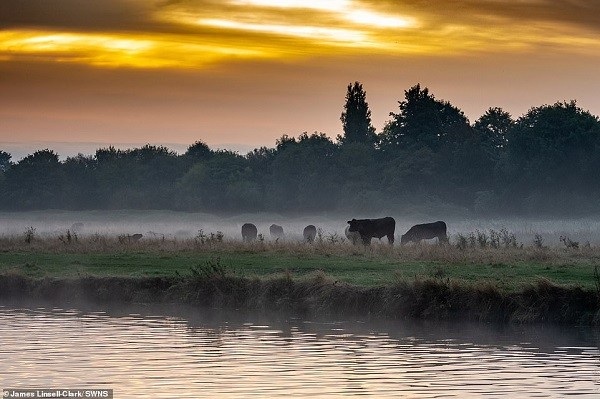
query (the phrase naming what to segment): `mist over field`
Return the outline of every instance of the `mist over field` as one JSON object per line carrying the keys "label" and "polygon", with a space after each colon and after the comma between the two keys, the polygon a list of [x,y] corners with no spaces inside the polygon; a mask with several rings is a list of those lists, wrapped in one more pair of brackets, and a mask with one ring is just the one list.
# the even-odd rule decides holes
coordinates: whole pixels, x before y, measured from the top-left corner
{"label": "mist over field", "polygon": [[0,212],[0,234],[10,236],[33,234],[43,237],[60,236],[68,231],[82,237],[96,234],[110,236],[142,234],[144,239],[182,240],[220,232],[225,240],[241,240],[241,225],[251,222],[258,227],[259,239],[270,240],[269,225],[282,225],[287,240],[301,240],[304,227],[315,224],[320,240],[343,241],[348,220],[394,217],[396,241],[413,225],[444,220],[451,243],[484,241],[500,232],[516,246],[591,246],[600,243],[600,210],[597,199],[600,195],[600,118],[579,107],[575,101],[538,106],[516,119],[502,108],[492,108],[472,123],[460,108],[437,98],[419,83],[408,89],[381,133],[374,129],[364,87],[356,82],[348,85],[341,119],[344,134],[334,139],[321,132],[303,133],[296,137],[283,134],[272,148],[261,147],[245,154],[215,149],[199,139],[180,154],[168,148],[148,145],[133,149],[98,148],[94,155],[78,155],[61,161],[55,152],[44,148],[13,163],[11,154],[0,150]]}
{"label": "mist over field", "polygon": [[[365,218],[387,216],[373,213],[360,213],[318,214],[298,216],[290,216],[266,213],[251,213],[225,216],[203,213],[192,213],[168,211],[138,211],[121,210],[117,211],[53,211],[7,212],[0,213],[0,236],[21,236],[32,226],[39,237],[52,238],[73,230],[81,237],[97,234],[107,236],[143,234],[143,239],[193,239],[201,229],[204,234],[222,232],[226,241],[241,240],[241,226],[245,223],[254,223],[266,241],[272,241],[268,230],[271,224],[281,225],[284,229],[286,240],[295,241],[302,240],[302,232],[305,226],[312,224],[321,230],[324,239],[336,235],[343,238],[347,220],[354,218]],[[584,245],[588,242],[593,246],[600,245],[600,218],[559,219],[509,218],[463,218],[456,216],[449,218],[442,218],[438,215],[400,216],[391,214],[396,220],[395,237],[399,245],[399,239],[412,225],[443,219],[447,224],[451,243],[455,243],[457,234],[466,235],[473,232],[505,229],[515,234],[518,243],[527,246],[532,245],[535,235],[540,234],[546,246],[562,246],[559,236],[565,236]],[[83,227],[73,225],[82,222]],[[387,243],[386,239],[382,238],[381,243]]]}

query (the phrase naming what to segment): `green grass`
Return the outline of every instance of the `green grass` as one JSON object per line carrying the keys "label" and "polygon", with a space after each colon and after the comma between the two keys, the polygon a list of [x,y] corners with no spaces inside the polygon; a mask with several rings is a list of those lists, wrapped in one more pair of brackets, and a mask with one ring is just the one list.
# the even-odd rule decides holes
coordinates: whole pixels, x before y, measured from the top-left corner
{"label": "green grass", "polygon": [[187,275],[191,273],[191,269],[219,259],[220,264],[236,275],[247,277],[259,276],[264,277],[288,272],[295,277],[302,277],[321,270],[334,280],[361,286],[385,285],[402,280],[412,280],[421,278],[452,279],[471,283],[486,282],[508,291],[514,290],[543,277],[556,284],[578,285],[587,288],[595,288],[594,266],[600,264],[595,256],[583,256],[579,253],[573,256],[553,256],[537,261],[524,253],[507,255],[500,250],[496,253],[486,252],[463,255],[455,249],[449,249],[451,255],[429,254],[420,254],[414,250],[408,254],[399,249],[378,251],[356,250],[330,251],[271,248],[262,249],[225,246],[198,250],[154,250],[146,247],[119,249],[109,249],[105,251],[62,251],[43,249],[3,249],[0,253],[0,273],[17,273],[28,277],[127,276],[160,276]]}
{"label": "green grass", "polygon": [[519,247],[488,248],[429,245],[397,246],[376,243],[369,247],[351,245],[342,241],[318,241],[311,245],[299,242],[246,242],[198,239],[178,240],[142,240],[138,242],[94,235],[69,242],[55,238],[36,238],[27,243],[22,237],[0,237],[0,298],[22,298],[71,301],[168,302],[192,303],[209,307],[291,312],[295,314],[328,315],[358,314],[378,317],[450,320],[476,320],[490,322],[554,322],[564,324],[600,325],[600,278],[595,272],[600,264],[600,248],[588,246],[579,249]]}

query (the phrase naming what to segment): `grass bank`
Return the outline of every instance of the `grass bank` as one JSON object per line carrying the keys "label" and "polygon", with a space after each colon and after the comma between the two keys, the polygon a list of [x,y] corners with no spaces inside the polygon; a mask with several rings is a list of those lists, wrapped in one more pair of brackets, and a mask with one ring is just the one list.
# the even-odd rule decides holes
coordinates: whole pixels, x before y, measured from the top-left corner
{"label": "grass bank", "polygon": [[596,272],[600,263],[600,248],[588,248],[478,247],[423,245],[403,247],[374,244],[370,247],[354,246],[339,240],[324,240],[311,245],[295,242],[227,242],[211,236],[185,240],[142,240],[134,242],[113,237],[94,236],[68,240],[60,237],[25,241],[22,237],[0,237],[0,298],[28,297],[41,299],[140,302],[150,301],[195,303],[206,306],[271,310],[286,310],[314,315],[355,314],[397,318],[403,317],[518,322],[547,321],[572,324],[598,324],[600,278]]}
{"label": "grass bank", "polygon": [[53,277],[109,276],[138,277],[148,276],[169,277],[188,274],[191,269],[213,262],[240,277],[267,277],[288,272],[299,278],[321,270],[336,281],[361,286],[387,285],[399,281],[430,278],[459,280],[468,283],[489,283],[504,291],[515,291],[542,278],[560,285],[577,285],[589,290],[595,288],[594,270],[600,263],[600,249],[595,247],[577,249],[520,247],[498,248],[459,248],[455,246],[424,245],[403,247],[375,244],[370,247],[355,246],[342,242],[322,242],[311,245],[295,242],[258,242],[249,244],[235,241],[227,242],[212,240],[145,240],[131,242],[120,240],[116,237],[96,236],[69,242],[57,239],[37,239],[28,243],[20,237],[0,238],[0,273],[14,273],[34,278]]}
{"label": "grass bank", "polygon": [[397,319],[410,318],[444,320],[462,320],[507,323],[534,323],[545,322],[576,325],[600,325],[599,297],[596,291],[573,287],[560,286],[543,279],[524,286],[523,290],[507,293],[490,284],[470,284],[452,280],[420,279],[373,287],[363,287],[336,282],[322,273],[315,273],[304,278],[293,278],[289,275],[275,276],[268,278],[250,278],[221,274],[218,269],[211,271],[207,270],[187,276],[175,277],[93,277],[36,279],[14,274],[0,275],[0,300],[13,300],[21,298],[73,302],[171,302],[191,304],[208,307],[287,312],[296,315],[314,317],[341,317],[354,316]]}

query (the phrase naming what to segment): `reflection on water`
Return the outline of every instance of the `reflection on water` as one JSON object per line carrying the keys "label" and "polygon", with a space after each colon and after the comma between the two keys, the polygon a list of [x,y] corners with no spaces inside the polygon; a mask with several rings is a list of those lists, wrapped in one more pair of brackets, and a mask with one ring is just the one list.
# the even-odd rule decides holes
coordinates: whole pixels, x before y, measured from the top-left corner
{"label": "reflection on water", "polygon": [[323,322],[292,319],[267,319],[257,316],[176,308],[141,307],[102,311],[31,306],[22,308],[11,305],[0,305],[0,387],[45,388],[114,388],[116,398],[143,397],[227,398],[270,397],[346,397],[350,396],[439,398],[444,397],[562,397],[575,394],[581,397],[600,397],[600,355],[597,335],[591,330],[542,326],[495,327],[478,324],[452,324],[400,322],[359,322],[355,321]]}

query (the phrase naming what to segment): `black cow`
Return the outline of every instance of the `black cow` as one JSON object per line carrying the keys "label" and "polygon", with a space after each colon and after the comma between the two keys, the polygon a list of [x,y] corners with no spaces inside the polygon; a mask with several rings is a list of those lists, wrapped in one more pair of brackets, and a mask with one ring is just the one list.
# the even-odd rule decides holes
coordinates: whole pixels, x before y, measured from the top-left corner
{"label": "black cow", "polygon": [[284,237],[284,232],[283,227],[275,224],[272,224],[270,227],[270,234],[273,240],[274,239],[283,239]]}
{"label": "black cow", "polygon": [[440,243],[448,243],[447,231],[447,227],[445,222],[441,221],[431,223],[418,224],[410,228],[405,234],[401,236],[401,245],[405,244],[409,242],[419,242],[424,239],[428,239],[437,238]]}
{"label": "black cow", "polygon": [[253,241],[257,238],[257,228],[254,224],[248,223],[247,223],[243,225],[241,230],[242,234],[243,240],[244,241],[248,242]]}
{"label": "black cow", "polygon": [[389,244],[394,245],[395,220],[391,217],[385,217],[378,219],[360,219],[362,220],[353,219],[347,222],[350,225],[348,230],[350,233],[355,232],[359,233],[364,245],[369,245],[373,236],[380,239],[384,236],[387,236]]}
{"label": "black cow", "polygon": [[303,237],[306,242],[310,243],[314,242],[317,232],[317,228],[313,225],[309,225],[304,228],[303,233]]}

